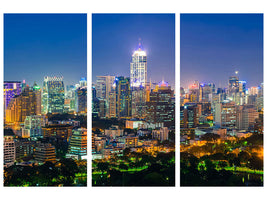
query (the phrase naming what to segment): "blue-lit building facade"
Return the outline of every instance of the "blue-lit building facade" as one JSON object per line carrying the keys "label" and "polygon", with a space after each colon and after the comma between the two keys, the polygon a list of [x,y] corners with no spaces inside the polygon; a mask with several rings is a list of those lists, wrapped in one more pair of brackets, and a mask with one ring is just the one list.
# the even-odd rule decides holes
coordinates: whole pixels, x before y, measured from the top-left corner
{"label": "blue-lit building facade", "polygon": [[43,114],[50,113],[63,113],[64,109],[64,101],[65,97],[64,88],[63,77],[50,77],[46,76],[45,78],[44,76],[43,91],[43,97],[42,101],[43,107],[42,105],[43,110]]}

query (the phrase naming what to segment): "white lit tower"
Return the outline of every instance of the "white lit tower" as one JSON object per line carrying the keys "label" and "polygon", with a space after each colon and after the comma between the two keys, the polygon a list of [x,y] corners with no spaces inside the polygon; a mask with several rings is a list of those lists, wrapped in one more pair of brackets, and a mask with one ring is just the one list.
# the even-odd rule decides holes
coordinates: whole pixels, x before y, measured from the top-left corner
{"label": "white lit tower", "polygon": [[143,48],[140,42],[139,41],[138,49],[133,53],[132,58],[130,65],[130,86],[133,87],[137,87],[141,86],[145,87],[147,80],[147,57],[146,53]]}

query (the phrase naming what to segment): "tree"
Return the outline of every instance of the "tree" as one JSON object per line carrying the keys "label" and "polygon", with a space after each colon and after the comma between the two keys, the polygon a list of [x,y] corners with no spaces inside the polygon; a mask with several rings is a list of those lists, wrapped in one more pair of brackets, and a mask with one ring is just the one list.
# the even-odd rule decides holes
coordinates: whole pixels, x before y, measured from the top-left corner
{"label": "tree", "polygon": [[103,174],[103,172],[108,170],[109,168],[109,164],[105,162],[99,162],[98,164],[97,162],[97,167]]}
{"label": "tree", "polygon": [[249,159],[248,164],[249,168],[256,170],[262,170],[263,168],[263,160],[255,156],[253,156]]}
{"label": "tree", "polygon": [[238,154],[238,158],[240,159],[240,162],[247,163],[248,161],[251,157],[251,155],[246,151],[242,151]]}
{"label": "tree", "polygon": [[221,137],[217,134],[211,133],[207,133],[201,137],[202,140],[211,141],[219,139]]}

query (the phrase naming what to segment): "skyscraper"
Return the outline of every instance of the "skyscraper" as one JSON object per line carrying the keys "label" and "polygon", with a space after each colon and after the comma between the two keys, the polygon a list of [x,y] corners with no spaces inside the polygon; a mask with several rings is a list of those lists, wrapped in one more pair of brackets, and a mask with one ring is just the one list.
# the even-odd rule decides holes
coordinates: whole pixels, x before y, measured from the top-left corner
{"label": "skyscraper", "polygon": [[34,82],[33,89],[34,94],[35,92],[36,100],[36,115],[41,115],[41,103],[42,105],[41,98],[41,90],[40,86],[39,86],[35,83]]}
{"label": "skyscraper", "polygon": [[116,90],[116,103],[117,117],[127,117],[131,116],[131,97],[130,82],[130,78],[126,78],[122,76],[121,77],[117,77],[115,78]]}
{"label": "skyscraper", "polygon": [[45,78],[44,76],[43,91],[43,97],[42,101],[43,105],[43,114],[50,113],[63,113],[64,105],[64,99],[65,95],[64,92],[64,88],[63,77],[50,77],[46,76]]}
{"label": "skyscraper", "polygon": [[81,158],[87,155],[87,130],[83,128],[79,128],[79,129],[73,131],[70,141],[69,149],[68,150],[68,154],[73,155],[77,155],[78,159],[83,159]]}
{"label": "skyscraper", "polygon": [[138,48],[132,55],[132,60],[130,64],[130,79],[131,87],[137,87],[141,85],[144,87],[145,87],[147,80],[147,59],[146,52],[144,51],[142,46],[140,42]]}
{"label": "skyscraper", "polygon": [[79,87],[77,90],[77,98],[78,110],[76,110],[80,113],[87,113],[87,86],[82,86],[84,87]]}
{"label": "skyscraper", "polygon": [[175,120],[175,105],[173,100],[174,94],[174,92],[168,84],[167,82],[161,81],[157,87],[150,93],[150,101],[146,103],[146,119],[148,122],[155,123],[164,123],[164,126],[174,126]]}
{"label": "skyscraper", "polygon": [[21,86],[21,82],[19,81],[5,81],[4,84],[4,89],[3,87],[4,91],[3,90],[4,94],[4,108],[5,110],[8,106],[8,105],[12,98],[13,98],[18,95],[20,95],[20,94],[22,90]]}
{"label": "skyscraper", "polygon": [[36,115],[36,96],[32,88],[27,85],[24,89],[22,93],[19,95],[14,97],[10,102],[6,110],[6,122],[10,123],[17,122],[24,122],[26,116],[35,115]]}
{"label": "skyscraper", "polygon": [[[100,101],[104,102],[105,105],[104,106],[106,110],[105,115],[105,117],[108,117],[113,116],[113,113],[110,113],[109,107],[110,101],[109,96],[110,98],[110,93],[114,93],[113,84],[114,86],[115,76],[97,76],[96,87],[96,96]],[[103,112],[102,110],[101,112]]]}

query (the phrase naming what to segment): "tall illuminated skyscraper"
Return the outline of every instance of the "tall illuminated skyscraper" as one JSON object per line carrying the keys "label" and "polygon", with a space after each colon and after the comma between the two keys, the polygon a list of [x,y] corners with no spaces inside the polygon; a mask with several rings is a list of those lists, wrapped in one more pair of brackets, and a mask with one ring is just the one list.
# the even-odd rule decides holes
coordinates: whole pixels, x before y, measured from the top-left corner
{"label": "tall illuminated skyscraper", "polygon": [[130,86],[133,87],[137,87],[141,85],[145,87],[147,80],[147,59],[146,52],[144,51],[142,46],[140,42],[138,48],[132,55],[132,60],[130,64]]}
{"label": "tall illuminated skyscraper", "polygon": [[43,95],[42,104],[43,104],[42,108],[43,108],[42,112],[43,114],[50,113],[63,113],[64,105],[64,97],[65,99],[64,88],[63,77],[50,77],[46,76],[45,78],[44,76],[43,91]]}
{"label": "tall illuminated skyscraper", "polygon": [[16,96],[21,94],[22,90],[21,84],[23,84],[19,81],[4,81],[4,89],[3,87],[4,91],[3,90],[4,94],[4,107],[5,105],[4,109],[5,109],[9,106],[8,105],[12,98],[14,98]]}
{"label": "tall illuminated skyscraper", "polygon": [[27,85],[24,89],[22,93],[20,95],[16,96],[10,101],[8,106],[6,110],[6,119],[5,117],[6,122],[11,123],[17,122],[21,122],[23,123],[26,117],[26,116],[35,115],[36,115],[36,95],[33,90],[32,88]]}
{"label": "tall illuminated skyscraper", "polygon": [[129,78],[126,78],[122,76],[115,78],[116,90],[116,113],[117,117],[127,117],[131,116],[131,97],[130,82]]}
{"label": "tall illuminated skyscraper", "polygon": [[78,104],[77,108],[77,112],[82,113],[87,113],[87,86],[82,86],[84,87],[79,87],[77,90],[77,104]]}
{"label": "tall illuminated skyscraper", "polygon": [[41,101],[41,90],[40,85],[39,87],[36,83],[36,81],[33,86],[33,92],[35,93],[36,99],[36,115],[41,115],[41,106],[42,102]]}

